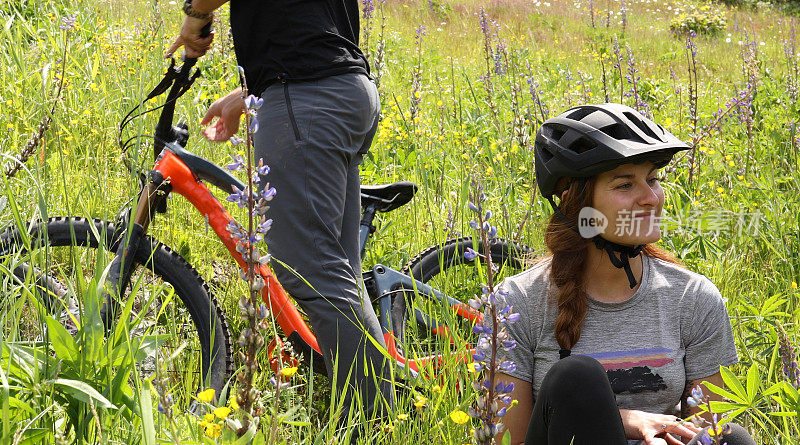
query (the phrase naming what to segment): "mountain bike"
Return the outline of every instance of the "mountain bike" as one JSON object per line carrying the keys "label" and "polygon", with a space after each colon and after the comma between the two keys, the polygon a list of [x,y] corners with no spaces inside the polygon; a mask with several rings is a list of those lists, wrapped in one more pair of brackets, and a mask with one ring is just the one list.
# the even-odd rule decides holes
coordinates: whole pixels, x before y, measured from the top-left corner
{"label": "mountain bike", "polygon": [[[140,178],[142,186],[135,207],[126,207],[115,222],[69,216],[29,222],[25,231],[14,227],[0,234],[0,262],[11,261],[12,278],[21,283],[32,283],[36,298],[51,314],[65,314],[69,299],[75,299],[90,274],[105,271],[102,317],[107,330],[121,313],[139,321],[137,329],[155,339],[156,347],[148,349],[142,370],[146,373],[164,372],[175,386],[222,389],[234,371],[234,357],[227,317],[209,285],[180,254],[146,234],[156,215],[167,211],[167,197],[174,192],[184,197],[193,205],[241,268],[245,266],[236,249],[236,242],[226,228],[232,217],[208,189],[208,184],[229,194],[246,186],[226,170],[187,150],[188,124],[173,125],[176,100],[189,89],[201,71],[193,69],[196,59],[185,59],[179,68],[173,60],[161,82],[121,121],[119,134],[133,118],[160,108],[161,113],[153,138],[155,165]],[[489,255],[501,274],[521,270],[532,251],[528,247],[498,238],[486,253],[468,237],[459,237],[423,250],[399,271],[379,263],[363,272],[364,287],[378,314],[389,356],[411,377],[428,368],[434,375],[451,345],[460,360],[471,360],[468,342],[472,325],[482,319],[482,315],[461,301],[479,291],[477,273]],[[268,266],[258,269],[266,284],[261,293],[278,327],[301,358],[319,372],[326,372],[317,340],[302,311],[280,285]],[[360,234],[362,257],[375,228],[376,214],[390,212],[411,201],[418,187],[409,181],[361,187],[362,211]],[[165,104],[139,113],[139,106],[167,92]],[[470,247],[482,254],[469,261],[463,255]],[[134,138],[122,141],[123,151]],[[268,348],[278,347],[274,340]],[[285,355],[280,359],[293,360]]]}

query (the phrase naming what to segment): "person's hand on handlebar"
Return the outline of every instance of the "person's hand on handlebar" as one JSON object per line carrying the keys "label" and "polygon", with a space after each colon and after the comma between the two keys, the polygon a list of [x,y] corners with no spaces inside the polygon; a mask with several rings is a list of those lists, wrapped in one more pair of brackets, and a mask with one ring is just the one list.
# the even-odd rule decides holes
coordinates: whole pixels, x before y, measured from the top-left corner
{"label": "person's hand on handlebar", "polygon": [[210,123],[214,117],[218,118],[214,123],[203,130],[203,134],[208,140],[216,142],[224,142],[237,133],[240,123],[240,119],[245,109],[245,105],[244,100],[241,96],[241,88],[236,88],[225,96],[218,99],[210,106],[200,125],[206,125]]}
{"label": "person's hand on handlebar", "polygon": [[211,22],[208,20],[186,16],[179,34],[167,51],[165,57],[171,57],[174,52],[183,45],[186,57],[193,58],[198,58],[202,56],[206,53],[212,42],[214,36],[213,32],[206,37],[201,37],[202,28]]}

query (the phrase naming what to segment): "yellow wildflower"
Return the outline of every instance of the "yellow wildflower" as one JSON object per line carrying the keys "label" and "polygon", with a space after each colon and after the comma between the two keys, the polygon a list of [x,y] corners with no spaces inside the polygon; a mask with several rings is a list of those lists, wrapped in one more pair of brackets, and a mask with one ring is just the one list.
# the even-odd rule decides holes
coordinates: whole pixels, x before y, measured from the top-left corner
{"label": "yellow wildflower", "polygon": [[469,421],[469,415],[465,412],[460,410],[456,410],[452,412],[451,411],[450,416],[451,420],[457,424],[463,424]]}
{"label": "yellow wildflower", "polygon": [[290,367],[284,368],[280,370],[281,375],[287,378],[290,378],[297,373],[298,367],[294,366],[296,367]]}
{"label": "yellow wildflower", "polygon": [[208,413],[204,415],[204,419],[207,423],[209,422],[213,422],[214,418],[215,420],[215,415],[212,413]]}
{"label": "yellow wildflower", "polygon": [[473,373],[477,372],[476,367],[477,363],[473,362],[471,364],[470,362],[467,366],[469,372]]}
{"label": "yellow wildflower", "polygon": [[407,420],[409,417],[409,415],[404,413],[402,414],[398,414],[397,419],[397,420],[402,421]]}
{"label": "yellow wildflower", "polygon": [[717,190],[717,192],[721,194],[725,192],[725,189],[721,187],[718,187]]}
{"label": "yellow wildflower", "polygon": [[206,427],[205,432],[208,437],[213,438],[218,438],[221,434],[222,427],[218,424],[211,424]]}
{"label": "yellow wildflower", "polygon": [[798,288],[798,284],[796,282],[792,281],[791,284],[792,289],[796,290]]}
{"label": "yellow wildflower", "polygon": [[428,399],[426,397],[420,396],[415,400],[414,405],[415,407],[420,408],[424,407],[426,404]]}
{"label": "yellow wildflower", "polygon": [[431,391],[432,391],[436,393],[440,393],[442,391],[442,387],[437,385],[433,385],[430,387]]}
{"label": "yellow wildflower", "polygon": [[215,394],[215,390],[213,388],[209,388],[197,394],[197,398],[202,401],[205,402],[210,403],[213,399]]}
{"label": "yellow wildflower", "polygon": [[238,410],[239,408],[237,397],[235,397],[235,396],[231,398],[229,402],[229,406],[234,410]]}
{"label": "yellow wildflower", "polygon": [[232,409],[228,407],[219,407],[215,409],[214,409],[213,413],[216,417],[221,418],[226,418],[232,411]]}

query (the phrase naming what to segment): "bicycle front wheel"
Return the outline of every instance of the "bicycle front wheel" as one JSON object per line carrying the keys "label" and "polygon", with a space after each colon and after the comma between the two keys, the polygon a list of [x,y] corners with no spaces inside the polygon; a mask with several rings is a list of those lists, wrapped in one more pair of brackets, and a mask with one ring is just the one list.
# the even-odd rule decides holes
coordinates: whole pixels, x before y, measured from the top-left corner
{"label": "bicycle front wheel", "polygon": [[[125,321],[128,325],[131,344],[135,346],[136,369],[141,379],[155,375],[173,395],[177,407],[189,408],[194,391],[203,388],[213,388],[218,392],[222,390],[232,372],[233,364],[229,332],[224,315],[208,287],[196,271],[178,253],[149,237],[144,237],[136,250],[132,278],[122,297],[132,307]],[[111,222],[74,218],[56,218],[30,225],[26,235],[13,228],[0,234],[0,261],[12,270],[15,284],[6,282],[1,304],[6,312],[2,325],[5,341],[28,345],[40,343],[46,336],[44,317],[54,315],[65,325],[72,324],[73,332],[78,331],[73,319],[80,316],[80,308],[88,294],[97,297],[102,292],[95,290],[103,270],[113,258],[122,231]],[[28,286],[40,306],[21,303],[23,286]],[[66,314],[72,308],[73,318]]]}
{"label": "bicycle front wheel", "polygon": [[[422,298],[410,291],[394,295],[392,302],[392,326],[407,358],[424,357],[460,350],[474,343],[472,328],[474,321],[458,313],[457,308],[446,302],[430,298]],[[472,237],[462,237],[429,247],[411,259],[402,272],[430,286],[449,297],[464,303],[481,292],[481,285],[486,282],[486,254],[482,245],[476,247]],[[496,268],[493,282],[498,283],[504,278],[520,272],[530,263],[534,252],[530,247],[497,237],[491,245],[489,255]],[[476,259],[468,260],[464,255],[470,247],[481,254]]]}

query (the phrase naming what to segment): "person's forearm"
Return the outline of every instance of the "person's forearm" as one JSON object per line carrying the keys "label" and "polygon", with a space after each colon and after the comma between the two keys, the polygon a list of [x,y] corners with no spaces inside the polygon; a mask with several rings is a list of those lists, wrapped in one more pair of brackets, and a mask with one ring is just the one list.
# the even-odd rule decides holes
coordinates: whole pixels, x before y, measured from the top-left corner
{"label": "person's forearm", "polygon": [[192,7],[199,13],[207,13],[211,12],[215,10],[228,1],[229,0],[192,0]]}

